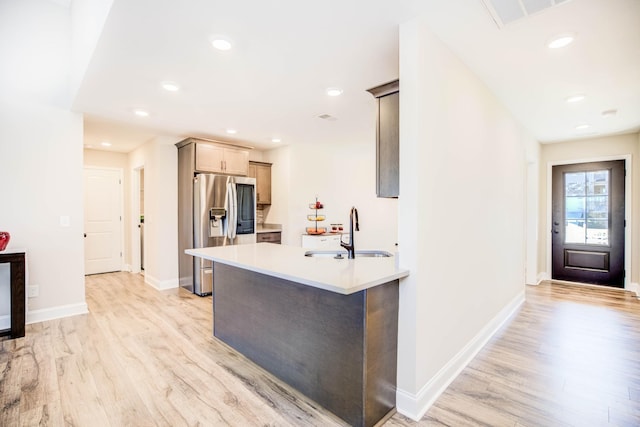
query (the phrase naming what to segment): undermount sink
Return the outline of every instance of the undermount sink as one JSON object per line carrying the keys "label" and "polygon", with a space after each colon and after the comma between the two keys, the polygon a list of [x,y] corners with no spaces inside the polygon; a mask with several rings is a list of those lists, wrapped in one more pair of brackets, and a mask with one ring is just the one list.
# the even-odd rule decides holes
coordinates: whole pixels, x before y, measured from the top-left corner
{"label": "undermount sink", "polygon": [[[347,259],[347,252],[340,250],[314,250],[305,252],[305,257],[322,257],[326,258]],[[364,257],[392,257],[393,255],[389,252],[378,250],[363,250],[359,251],[355,251],[355,258]]]}

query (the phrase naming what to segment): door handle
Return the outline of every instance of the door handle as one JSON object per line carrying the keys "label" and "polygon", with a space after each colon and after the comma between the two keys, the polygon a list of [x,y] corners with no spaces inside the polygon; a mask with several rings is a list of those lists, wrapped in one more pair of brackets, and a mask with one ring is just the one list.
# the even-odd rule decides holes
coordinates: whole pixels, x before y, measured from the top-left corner
{"label": "door handle", "polygon": [[86,232],[85,234],[84,232],[84,238],[88,237],[87,236]]}
{"label": "door handle", "polygon": [[554,228],[553,232],[556,234],[560,233],[559,232],[557,228]]}

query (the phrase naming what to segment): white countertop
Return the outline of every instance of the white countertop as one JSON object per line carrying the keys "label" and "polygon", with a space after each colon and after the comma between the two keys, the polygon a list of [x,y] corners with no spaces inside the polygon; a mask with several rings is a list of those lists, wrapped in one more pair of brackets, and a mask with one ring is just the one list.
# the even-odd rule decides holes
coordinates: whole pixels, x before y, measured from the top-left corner
{"label": "white countertop", "polygon": [[279,224],[258,224],[256,228],[256,233],[281,232],[282,232],[282,226]]}
{"label": "white countertop", "polygon": [[251,244],[193,249],[186,249],[187,254],[229,265],[334,292],[347,295],[401,278],[408,276],[409,270],[396,267],[396,260],[394,256],[385,258],[373,258],[339,259],[320,257],[307,257],[303,254],[308,250],[304,248],[270,243]]}

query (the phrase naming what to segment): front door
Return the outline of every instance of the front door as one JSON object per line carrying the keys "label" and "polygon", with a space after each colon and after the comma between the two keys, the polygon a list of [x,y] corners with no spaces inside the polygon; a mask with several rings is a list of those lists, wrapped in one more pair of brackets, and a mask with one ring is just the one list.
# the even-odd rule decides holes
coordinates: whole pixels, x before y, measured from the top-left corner
{"label": "front door", "polygon": [[90,168],[84,168],[85,237],[85,274],[95,274],[122,270],[122,229],[121,206],[122,195],[121,170]]}
{"label": "front door", "polygon": [[624,288],[624,271],[625,183],[625,160],[611,161],[554,166],[552,172],[552,279],[563,280]]}

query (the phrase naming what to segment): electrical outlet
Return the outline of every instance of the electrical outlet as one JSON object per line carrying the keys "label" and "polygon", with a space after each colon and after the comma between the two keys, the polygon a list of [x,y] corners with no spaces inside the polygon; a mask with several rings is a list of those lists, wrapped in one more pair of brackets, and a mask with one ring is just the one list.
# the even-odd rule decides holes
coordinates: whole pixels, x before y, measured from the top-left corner
{"label": "electrical outlet", "polygon": [[28,297],[31,298],[38,297],[39,295],[39,286],[37,285],[32,285],[28,287]]}

